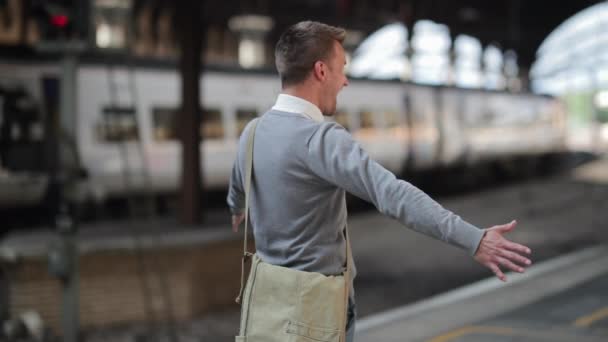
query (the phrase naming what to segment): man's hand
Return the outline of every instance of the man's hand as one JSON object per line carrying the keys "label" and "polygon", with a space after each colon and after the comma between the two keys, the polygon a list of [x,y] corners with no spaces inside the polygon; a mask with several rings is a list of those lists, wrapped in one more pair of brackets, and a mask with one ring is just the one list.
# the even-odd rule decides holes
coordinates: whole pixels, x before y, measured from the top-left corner
{"label": "man's hand", "polygon": [[512,242],[503,237],[504,234],[513,230],[517,223],[515,220],[510,223],[503,225],[498,225],[487,229],[474,256],[474,260],[491,269],[500,280],[507,281],[506,277],[501,270],[499,266],[503,266],[518,273],[523,273],[526,267],[531,265],[531,261],[521,254],[531,254],[531,249],[523,245]]}
{"label": "man's hand", "polygon": [[233,232],[237,233],[238,231],[238,229],[241,223],[244,219],[245,218],[245,214],[243,212],[242,214],[232,215],[232,228]]}

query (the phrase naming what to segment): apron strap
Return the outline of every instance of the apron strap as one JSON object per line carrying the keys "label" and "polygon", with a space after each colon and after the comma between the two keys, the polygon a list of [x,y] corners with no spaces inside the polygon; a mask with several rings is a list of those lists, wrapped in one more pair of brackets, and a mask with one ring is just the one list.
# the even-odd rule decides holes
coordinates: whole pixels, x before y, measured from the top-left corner
{"label": "apron strap", "polygon": [[240,305],[245,285],[245,263],[250,259],[253,254],[247,251],[248,231],[249,204],[251,180],[253,159],[253,146],[255,133],[259,119],[255,119],[252,124],[251,131],[248,137],[247,144],[246,167],[245,190],[245,208],[244,215],[245,213],[244,237],[243,254],[241,262],[241,284],[238,297],[235,299]]}

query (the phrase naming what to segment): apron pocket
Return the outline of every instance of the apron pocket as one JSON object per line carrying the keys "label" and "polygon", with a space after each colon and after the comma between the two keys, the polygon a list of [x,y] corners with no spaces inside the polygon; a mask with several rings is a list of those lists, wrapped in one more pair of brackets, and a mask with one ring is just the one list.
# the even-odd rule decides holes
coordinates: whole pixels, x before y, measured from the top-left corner
{"label": "apron pocket", "polygon": [[287,327],[286,331],[288,334],[300,336],[306,338],[304,341],[338,342],[342,331],[329,328],[315,327],[299,322],[289,321]]}

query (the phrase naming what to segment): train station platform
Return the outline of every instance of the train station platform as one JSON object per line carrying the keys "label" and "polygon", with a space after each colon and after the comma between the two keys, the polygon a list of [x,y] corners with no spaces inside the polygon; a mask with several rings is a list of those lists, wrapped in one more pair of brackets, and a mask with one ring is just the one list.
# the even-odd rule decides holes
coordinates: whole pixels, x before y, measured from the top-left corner
{"label": "train station platform", "polygon": [[357,322],[357,340],[362,342],[373,341],[391,342],[396,341],[459,342],[504,341],[575,341],[579,342],[608,341],[608,245],[598,245],[535,265],[522,274],[507,274],[508,282],[504,283],[493,277],[422,301],[364,318]]}
{"label": "train station platform", "polygon": [[[430,297],[488,277],[492,274],[460,250],[405,228],[398,222],[371,209],[349,213],[349,230],[358,273],[355,285],[359,318],[356,342],[425,341],[437,338],[441,341],[493,341],[534,339],[557,340],[550,337],[528,336],[531,331],[565,331],[562,340],[572,341],[572,335],[583,334],[580,341],[608,340],[605,329],[607,300],[591,293],[578,294],[576,287],[608,274],[608,247],[583,248],[608,242],[604,223],[608,220],[607,183],[608,163],[600,159],[569,172],[549,178],[504,185],[437,199],[441,204],[482,228],[518,219],[519,225],[508,238],[531,247],[535,264],[523,275],[511,275],[507,284],[491,279],[435,297]],[[185,226],[170,217],[163,217],[82,223],[79,228],[80,318],[85,342],[136,340],[143,333],[153,336],[169,336],[170,321],[177,322],[180,340],[230,342],[239,326],[239,306],[233,302],[240,283],[240,258],[242,251],[242,231],[237,235],[230,230],[228,210],[208,211],[203,225]],[[0,285],[0,309],[8,307],[5,314],[13,318],[34,310],[54,333],[60,333],[61,283],[48,270],[48,249],[58,237],[49,227],[7,234],[0,242],[0,278],[6,279],[4,290]],[[536,311],[526,306],[542,300],[559,299],[569,290],[575,291],[571,303],[550,302]],[[574,322],[586,316],[587,327],[577,327]],[[577,310],[568,305],[577,305],[576,298],[586,303]],[[554,309],[556,314],[545,317],[539,313]],[[561,317],[562,305],[571,315]],[[527,316],[517,310],[531,310]],[[582,254],[567,255],[580,249]],[[605,279],[599,286],[608,287]]]}

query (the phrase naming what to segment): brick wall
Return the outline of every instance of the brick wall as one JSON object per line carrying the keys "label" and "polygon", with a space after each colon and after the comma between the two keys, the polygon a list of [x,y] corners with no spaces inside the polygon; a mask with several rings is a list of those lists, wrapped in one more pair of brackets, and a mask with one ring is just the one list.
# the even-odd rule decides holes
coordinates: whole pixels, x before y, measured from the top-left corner
{"label": "brick wall", "polygon": [[[146,248],[139,253],[133,250],[113,250],[109,249],[81,254],[80,261],[80,319],[82,328],[99,327],[123,323],[138,322],[148,319],[167,320],[169,312],[166,298],[163,294],[163,278],[169,295],[173,313],[179,321],[202,315],[212,310],[238,305],[234,303],[240,284],[240,257],[242,253],[242,241],[236,239],[231,241],[209,242],[200,245],[173,246]],[[61,288],[60,281],[48,273],[46,257],[27,257],[11,267],[8,273],[9,313],[14,317],[27,310],[35,310],[41,315],[45,323],[60,334],[61,316]]]}

